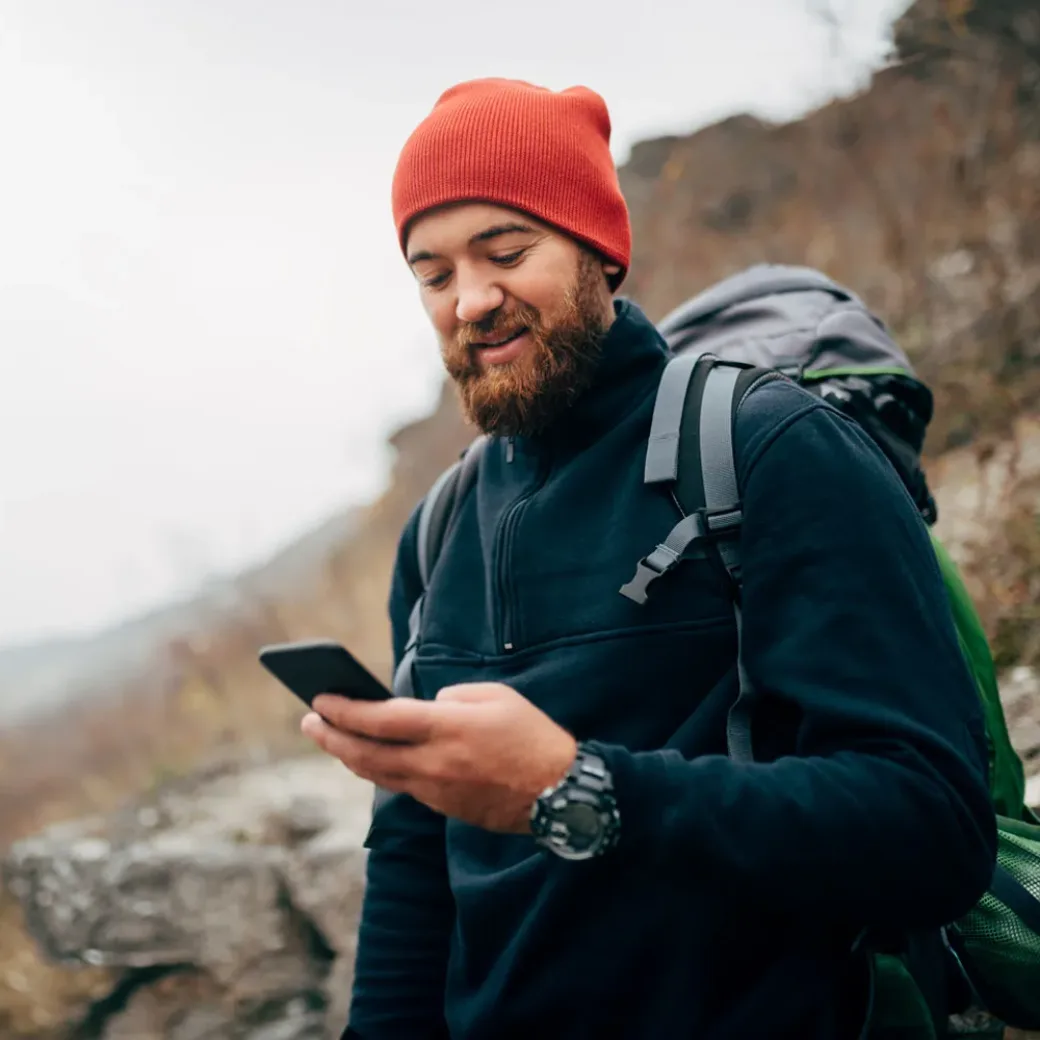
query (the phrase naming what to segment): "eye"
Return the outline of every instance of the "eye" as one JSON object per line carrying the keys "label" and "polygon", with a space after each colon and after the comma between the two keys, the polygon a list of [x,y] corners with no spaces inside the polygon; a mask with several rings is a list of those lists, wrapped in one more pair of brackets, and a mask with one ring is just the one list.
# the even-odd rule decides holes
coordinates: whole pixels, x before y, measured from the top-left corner
{"label": "eye", "polygon": [[446,283],[449,277],[449,272],[442,272],[422,279],[421,284],[423,288],[435,289],[440,287]]}
{"label": "eye", "polygon": [[523,255],[526,250],[521,250],[506,254],[491,256],[490,258],[492,262],[499,266],[508,267],[514,265]]}

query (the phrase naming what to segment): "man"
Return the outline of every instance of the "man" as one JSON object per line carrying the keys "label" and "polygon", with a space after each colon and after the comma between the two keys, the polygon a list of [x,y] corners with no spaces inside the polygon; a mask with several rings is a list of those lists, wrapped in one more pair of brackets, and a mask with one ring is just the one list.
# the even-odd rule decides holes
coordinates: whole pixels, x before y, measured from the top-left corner
{"label": "man", "polygon": [[[413,675],[417,697],[375,704],[320,697],[303,730],[356,773],[394,794],[374,820],[348,1037],[423,1037],[827,1038],[856,1036],[868,1001],[864,958],[851,953],[857,936],[933,930],[968,911],[987,887],[996,853],[981,714],[960,652],[926,531],[891,467],[853,423],[785,380],[760,386],[741,405],[734,436],[744,507],[743,656],[750,680],[764,696],[754,738],[760,763],[739,764],[726,757],[725,720],[735,694],[735,628],[729,599],[708,559],[686,560],[642,607],[617,594],[637,561],[677,519],[674,502],[642,482],[652,407],[667,351],[637,306],[612,298],[630,262],[629,222],[609,151],[610,122],[603,100],[585,88],[555,92],[512,81],[486,80],[449,89],[405,145],[393,181],[393,210],[400,241],[467,416],[493,438],[432,576]],[[402,657],[410,612],[420,593],[414,515],[402,533],[390,600],[395,652]]]}

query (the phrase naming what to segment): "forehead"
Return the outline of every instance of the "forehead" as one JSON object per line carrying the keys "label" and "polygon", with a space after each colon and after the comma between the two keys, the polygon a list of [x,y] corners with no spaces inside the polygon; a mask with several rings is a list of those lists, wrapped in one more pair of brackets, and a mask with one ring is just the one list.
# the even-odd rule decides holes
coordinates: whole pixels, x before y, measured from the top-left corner
{"label": "forehead", "polygon": [[408,253],[431,252],[439,254],[468,248],[476,236],[493,229],[521,225],[545,233],[556,234],[548,226],[527,214],[511,208],[483,202],[468,202],[444,206],[421,215],[410,228],[406,244]]}

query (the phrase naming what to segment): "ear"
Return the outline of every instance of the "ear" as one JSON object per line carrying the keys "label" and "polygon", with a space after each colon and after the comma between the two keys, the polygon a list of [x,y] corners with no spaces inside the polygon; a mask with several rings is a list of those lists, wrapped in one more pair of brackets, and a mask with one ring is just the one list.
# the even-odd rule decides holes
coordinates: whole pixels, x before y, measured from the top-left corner
{"label": "ear", "polygon": [[623,266],[611,261],[602,261],[602,269],[607,285],[608,290],[612,298],[619,285]]}

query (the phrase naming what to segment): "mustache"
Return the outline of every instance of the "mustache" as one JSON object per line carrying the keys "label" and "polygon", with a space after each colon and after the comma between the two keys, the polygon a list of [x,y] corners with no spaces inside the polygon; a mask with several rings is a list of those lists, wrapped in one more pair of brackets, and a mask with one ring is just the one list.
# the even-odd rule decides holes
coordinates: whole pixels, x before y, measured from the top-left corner
{"label": "mustache", "polygon": [[503,339],[526,328],[536,332],[540,325],[540,316],[538,311],[531,306],[519,305],[512,308],[507,312],[500,310],[493,311],[477,322],[468,323],[457,330],[454,338],[457,348],[468,349],[479,343],[492,339],[496,340]]}

